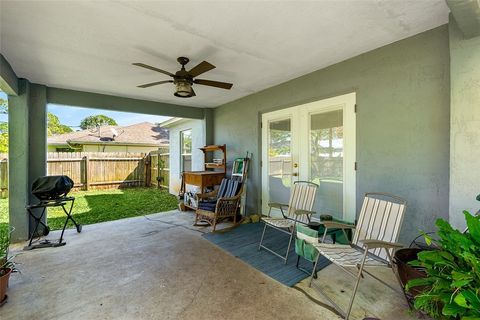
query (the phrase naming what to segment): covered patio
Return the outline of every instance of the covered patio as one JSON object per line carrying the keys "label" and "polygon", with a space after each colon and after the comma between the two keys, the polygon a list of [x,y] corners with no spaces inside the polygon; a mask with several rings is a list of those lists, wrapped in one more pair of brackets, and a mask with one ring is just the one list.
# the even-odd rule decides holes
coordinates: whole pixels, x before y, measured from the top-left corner
{"label": "covered patio", "polygon": [[[22,265],[22,276],[12,277],[8,303],[2,309],[2,319],[34,318],[39,319],[61,319],[67,316],[71,319],[244,319],[340,319],[308,285],[306,280],[290,288],[272,279],[203,239],[201,235],[210,230],[192,226],[193,214],[181,212],[145,216],[85,226],[82,234],[78,234],[72,229],[67,232],[68,246],[46,251],[34,251],[19,255],[17,259]],[[362,319],[366,316],[375,316],[381,319],[409,319],[405,300],[398,299],[398,294],[368,279],[356,303],[353,319]],[[329,266],[321,272],[320,279],[328,280],[329,286],[328,291],[338,297],[341,303],[348,303],[350,285],[335,266]],[[384,273],[385,280],[395,282],[390,273]],[[372,303],[377,300],[379,294],[383,297],[373,308]],[[22,249],[20,243],[13,248]]]}
{"label": "covered patio", "polygon": [[[53,104],[142,113],[178,118],[171,161],[171,193],[177,193],[182,169],[182,130],[201,130],[194,138],[198,146],[227,145],[226,167],[230,173],[233,161],[253,152],[246,188],[245,217],[264,214],[275,197],[288,196],[295,179],[313,181],[324,188],[316,203],[315,216],[326,213],[355,224],[366,192],[383,192],[396,195],[408,201],[398,241],[406,246],[422,231],[435,231],[435,221],[440,217],[462,231],[466,227],[462,211],[477,212],[480,174],[480,2],[469,0],[427,0],[417,1],[270,2],[189,2],[183,7],[174,2],[69,2],[1,1],[0,89],[8,94],[9,140],[9,222],[12,227],[12,252],[19,252],[35,226],[24,206],[38,201],[30,191],[34,179],[46,175],[47,133],[47,104]],[[205,240],[209,228],[193,227],[194,214],[177,211],[85,226],[82,233],[66,230],[67,246],[22,252],[16,258],[22,272],[11,277],[8,302],[0,310],[1,319],[337,319],[341,316],[303,280],[292,287],[285,286]],[[190,79],[190,99],[179,98],[180,86],[167,83],[153,89],[136,86],[168,77],[137,68],[131,64],[145,62],[172,71],[178,69],[177,56],[190,56],[192,67],[207,59],[218,66],[207,78],[234,84],[230,91],[201,87],[201,81]],[[357,296],[351,318],[410,319],[411,315],[404,297],[366,278]],[[312,131],[329,129],[330,156],[341,154],[335,175],[312,178],[312,157],[322,153],[311,150]],[[348,304],[351,283],[332,264],[320,271],[316,280],[341,304]],[[277,179],[282,192],[274,192],[269,160],[284,162],[286,152],[291,170]],[[274,130],[292,135],[284,138],[291,150],[274,153],[269,138]],[[334,112],[316,125],[314,116],[319,109]],[[380,271],[381,279],[398,286],[392,273]],[[203,167],[203,160],[193,155],[193,167]],[[340,128],[332,139],[332,127]],[[341,152],[335,143],[342,139]],[[324,109],[315,104],[330,103]]]}

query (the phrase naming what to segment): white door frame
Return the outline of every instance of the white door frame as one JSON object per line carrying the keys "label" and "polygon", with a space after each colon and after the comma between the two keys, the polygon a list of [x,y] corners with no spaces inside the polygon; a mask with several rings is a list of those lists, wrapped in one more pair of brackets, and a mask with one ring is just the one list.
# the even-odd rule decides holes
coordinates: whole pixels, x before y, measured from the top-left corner
{"label": "white door frame", "polygon": [[356,172],[355,168],[356,154],[356,117],[355,113],[356,93],[350,93],[309,103],[262,114],[262,181],[262,211],[265,215],[268,211],[268,134],[269,122],[291,118],[292,142],[292,163],[297,163],[308,164],[299,166],[298,174],[301,180],[307,180],[308,178],[310,163],[309,150],[309,144],[300,144],[301,137],[308,137],[310,126],[309,115],[342,109],[343,113],[344,139],[343,178],[344,178],[343,189],[343,220],[354,222],[356,215]]}

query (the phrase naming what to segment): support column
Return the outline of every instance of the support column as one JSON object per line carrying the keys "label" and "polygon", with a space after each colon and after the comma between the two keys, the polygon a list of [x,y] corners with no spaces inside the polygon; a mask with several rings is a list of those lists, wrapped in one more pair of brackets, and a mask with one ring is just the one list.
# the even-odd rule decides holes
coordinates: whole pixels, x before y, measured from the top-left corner
{"label": "support column", "polygon": [[[45,176],[47,173],[46,163],[47,159],[47,90],[45,85],[31,84],[30,89],[29,120],[29,163],[28,167],[29,177],[28,189],[29,193],[29,203],[34,203],[38,201],[38,199],[30,193],[31,186],[34,180],[40,176]],[[29,227],[30,232],[34,228],[33,219],[30,219]],[[45,223],[46,217],[44,217],[43,222]],[[40,214],[40,212],[35,213]]]}
{"label": "support column", "polygon": [[9,215],[10,225],[16,228],[12,236],[12,241],[18,241],[28,239],[30,225],[27,213],[25,207],[33,198],[30,192],[31,184],[36,177],[46,174],[46,87],[41,85],[31,84],[26,80],[23,79],[19,81],[19,92],[18,96],[9,96]]}
{"label": "support column", "polygon": [[205,108],[204,111],[204,115],[205,143],[206,145],[210,145],[214,144],[214,124],[213,109]]}
{"label": "support column", "polygon": [[466,39],[462,33],[456,20],[451,15],[449,25],[450,47],[450,85],[451,91],[450,102],[451,106],[450,113],[450,197],[449,219],[452,224],[461,230],[465,227],[465,221],[462,211],[467,210],[474,214],[480,207],[480,203],[474,199],[480,192],[479,186],[480,176],[480,55],[480,35],[472,38]]}

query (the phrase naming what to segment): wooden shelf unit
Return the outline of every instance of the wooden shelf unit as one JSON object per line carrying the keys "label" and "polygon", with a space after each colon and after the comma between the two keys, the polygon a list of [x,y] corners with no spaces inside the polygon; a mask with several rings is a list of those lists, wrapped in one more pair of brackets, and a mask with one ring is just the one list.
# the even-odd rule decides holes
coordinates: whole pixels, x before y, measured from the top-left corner
{"label": "wooden shelf unit", "polygon": [[[226,162],[227,157],[226,152],[226,145],[211,145],[203,147],[199,149],[202,150],[204,154],[204,165],[205,171],[208,171],[208,169],[222,169],[223,173],[226,174]],[[222,152],[223,156],[222,163],[208,162],[209,160],[209,153],[213,153],[215,152],[218,151]],[[212,160],[213,158],[214,154],[213,156],[212,154]]]}
{"label": "wooden shelf unit", "polygon": [[[197,186],[199,187],[201,193],[205,192],[205,188],[220,184],[222,180],[226,175],[226,145],[209,145],[198,149],[203,150],[204,156],[204,171],[199,171],[183,172],[183,190],[186,190],[186,184]],[[223,154],[223,159],[222,164],[207,162],[209,159],[209,152],[213,153],[220,150]],[[185,207],[196,210],[195,206],[191,205],[185,201],[184,203]],[[213,160],[213,154],[212,157]]]}

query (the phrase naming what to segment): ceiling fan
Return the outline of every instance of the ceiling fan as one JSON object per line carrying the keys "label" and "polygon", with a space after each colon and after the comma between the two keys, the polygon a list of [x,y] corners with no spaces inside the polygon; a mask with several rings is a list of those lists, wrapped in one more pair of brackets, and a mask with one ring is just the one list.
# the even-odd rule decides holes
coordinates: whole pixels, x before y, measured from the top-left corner
{"label": "ceiling fan", "polygon": [[229,83],[200,79],[193,79],[200,75],[215,68],[215,66],[205,61],[202,62],[188,71],[185,69],[185,65],[189,62],[189,59],[185,57],[180,57],[176,60],[182,65],[181,69],[174,74],[143,63],[133,63],[133,65],[165,74],[173,78],[173,80],[167,80],[149,83],[137,86],[140,88],[145,88],[166,83],[174,83],[176,90],[174,94],[175,96],[185,98],[191,97],[196,95],[192,87],[193,84],[203,85],[230,90],[233,84]]}

